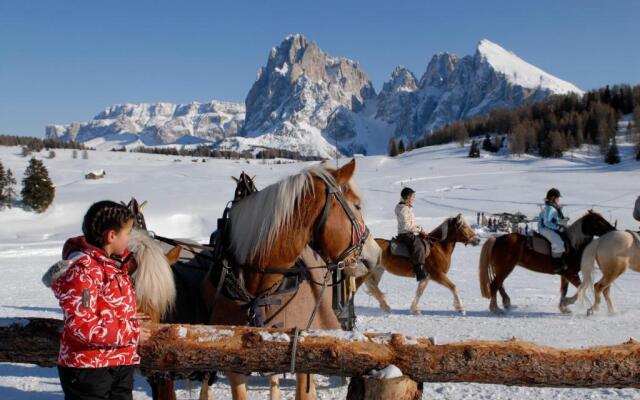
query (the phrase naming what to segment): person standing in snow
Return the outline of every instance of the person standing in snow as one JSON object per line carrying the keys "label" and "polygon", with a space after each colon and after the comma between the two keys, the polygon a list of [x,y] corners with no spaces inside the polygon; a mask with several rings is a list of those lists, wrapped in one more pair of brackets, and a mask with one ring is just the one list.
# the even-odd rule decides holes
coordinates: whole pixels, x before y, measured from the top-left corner
{"label": "person standing in snow", "polygon": [[43,277],[43,282],[52,289],[63,311],[64,323],[58,359],[58,372],[66,400],[87,400],[91,399],[132,400],[134,368],[141,361],[136,349],[139,342],[148,338],[148,331],[140,329],[140,319],[144,317],[136,313],[136,299],[131,278],[125,266],[131,254],[127,248],[134,217],[127,207],[111,201],[101,201],[92,205],[85,215],[82,227],[84,235],[68,239],[63,247],[63,260],[54,265]]}
{"label": "person standing in snow", "polygon": [[423,269],[423,264],[429,253],[429,247],[426,240],[427,234],[416,222],[415,216],[413,210],[413,205],[415,198],[415,191],[408,187],[404,187],[401,192],[401,201],[396,205],[395,209],[398,225],[398,239],[409,247],[411,254],[411,261],[413,265],[417,280],[420,281],[426,279],[426,275]]}
{"label": "person standing in snow", "polygon": [[561,195],[558,189],[552,188],[547,193],[545,200],[545,204],[538,218],[538,227],[539,233],[547,239],[551,245],[552,256],[555,268],[555,273],[560,273],[567,269],[567,266],[563,259],[563,255],[565,251],[564,241],[560,233],[564,232],[567,221],[562,212],[562,208],[559,203]]}

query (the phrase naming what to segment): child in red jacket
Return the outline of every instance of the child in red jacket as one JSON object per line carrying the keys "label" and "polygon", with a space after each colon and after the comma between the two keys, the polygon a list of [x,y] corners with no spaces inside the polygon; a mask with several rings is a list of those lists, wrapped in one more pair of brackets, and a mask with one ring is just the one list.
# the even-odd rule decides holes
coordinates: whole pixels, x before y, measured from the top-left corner
{"label": "child in red jacket", "polygon": [[84,235],[67,240],[63,248],[63,260],[52,267],[43,278],[46,285],[51,287],[63,311],[64,317],[64,329],[61,337],[58,364],[59,375],[66,400],[104,399],[115,400],[132,399],[134,365],[139,364],[137,348],[140,337],[140,323],[136,315],[136,302],[132,281],[126,270],[126,261],[131,253],[126,249],[133,223],[133,216],[127,207],[110,201],[101,201],[92,205],[85,215],[82,228]]}

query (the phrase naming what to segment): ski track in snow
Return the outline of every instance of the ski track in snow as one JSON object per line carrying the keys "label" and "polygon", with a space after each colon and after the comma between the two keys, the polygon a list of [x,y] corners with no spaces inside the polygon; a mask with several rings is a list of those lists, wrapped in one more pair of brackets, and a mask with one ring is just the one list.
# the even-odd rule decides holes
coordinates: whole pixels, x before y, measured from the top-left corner
{"label": "ski track in snow", "polygon": [[[175,157],[90,151],[88,160],[72,159],[69,150],[56,150],[57,158],[45,161],[54,182],[67,182],[57,186],[55,205],[40,216],[17,208],[0,211],[0,269],[3,284],[0,288],[0,322],[5,323],[11,318],[36,316],[62,318],[56,300],[40,281],[43,272],[59,258],[63,242],[68,237],[80,234],[81,217],[92,202],[106,198],[126,201],[131,195],[150,202],[145,211],[149,227],[160,235],[190,238],[206,241],[235,186],[229,177],[244,171],[257,176],[257,186],[262,188],[311,164],[303,163],[277,165],[255,161],[210,160],[206,163],[174,163]],[[574,152],[571,160],[514,159],[501,156],[489,156],[476,161],[465,157],[467,150],[453,145],[422,149],[394,158],[376,156],[359,159],[355,178],[363,193],[366,220],[374,236],[387,238],[395,234],[396,224],[393,210],[402,183],[418,191],[417,220],[427,228],[434,228],[445,218],[461,212],[474,224],[477,212],[522,212],[531,217],[536,215],[545,192],[551,186],[560,187],[568,214],[574,220],[594,204],[602,204],[595,209],[612,221],[618,220],[620,228],[638,228],[629,214],[640,189],[629,185],[640,177],[638,164],[631,160],[631,148],[620,140],[624,163],[609,168],[589,157],[589,152]],[[488,312],[488,301],[480,296],[477,279],[477,264],[480,248],[458,245],[454,253],[450,276],[459,288],[467,313],[464,317],[454,311],[452,296],[446,288],[430,282],[421,300],[422,315],[411,315],[409,309],[416,287],[416,281],[385,274],[380,286],[393,310],[391,314],[382,313],[375,300],[363,289],[355,295],[359,331],[398,332],[411,336],[434,337],[438,343],[475,339],[507,340],[513,337],[551,346],[571,348],[620,343],[639,335],[640,313],[637,289],[640,285],[640,274],[628,271],[616,282],[611,294],[619,314],[608,316],[605,308],[593,318],[585,317],[586,305],[576,305],[571,316],[558,313],[559,279],[553,276],[536,274],[518,267],[504,284],[516,307],[504,316],[494,316]],[[423,399],[640,399],[640,391],[628,389],[568,389],[513,387],[499,385],[427,383]],[[63,399],[56,370],[29,365],[0,363],[0,399]],[[347,390],[340,378],[318,377],[320,399],[344,399]],[[19,156],[16,148],[0,147],[0,157],[5,167],[12,168],[19,183],[28,160]],[[267,377],[250,377],[249,399],[267,399],[269,386]],[[134,399],[151,399],[150,390],[143,377],[136,376]],[[228,382],[223,377],[213,386],[215,399],[230,399]],[[88,182],[83,179],[84,170],[105,169],[107,173],[105,180]],[[289,375],[281,384],[284,399],[294,399],[295,382]],[[179,382],[178,399],[196,399],[199,391]]]}

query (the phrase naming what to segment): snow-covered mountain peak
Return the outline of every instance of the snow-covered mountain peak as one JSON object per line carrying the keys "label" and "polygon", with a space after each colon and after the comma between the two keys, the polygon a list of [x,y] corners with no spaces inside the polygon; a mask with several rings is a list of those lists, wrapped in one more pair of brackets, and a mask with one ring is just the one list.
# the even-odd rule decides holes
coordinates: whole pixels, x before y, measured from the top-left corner
{"label": "snow-covered mountain peak", "polygon": [[576,93],[581,94],[584,92],[574,85],[558,78],[525,61],[514,53],[487,39],[482,39],[477,46],[476,57],[478,60],[487,62],[497,72],[502,74],[513,84],[532,89],[539,88],[544,89],[548,89],[557,94]]}

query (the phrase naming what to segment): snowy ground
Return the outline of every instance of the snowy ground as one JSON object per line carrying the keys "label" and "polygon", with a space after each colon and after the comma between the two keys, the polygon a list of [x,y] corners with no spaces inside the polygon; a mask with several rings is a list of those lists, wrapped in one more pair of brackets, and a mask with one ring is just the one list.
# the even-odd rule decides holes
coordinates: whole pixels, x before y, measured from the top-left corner
{"label": "snowy ground", "polygon": [[[57,189],[54,206],[40,216],[17,209],[0,211],[0,271],[3,283],[0,287],[0,317],[34,316],[61,317],[53,294],[40,283],[40,277],[47,267],[57,260],[65,237],[80,234],[81,217],[92,202],[103,199],[126,200],[131,196],[150,201],[145,211],[150,229],[164,235],[205,240],[232,194],[234,185],[229,177],[244,170],[257,177],[257,186],[261,188],[308,165],[297,163],[280,165],[219,160],[195,163],[189,158],[106,152],[90,152],[88,160],[72,159],[70,151],[58,150],[56,159],[45,161]],[[568,215],[575,220],[592,206],[613,222],[618,219],[619,228],[637,228],[631,217],[633,203],[639,194],[640,163],[631,160],[630,147],[622,143],[623,162],[615,167],[603,164],[599,155],[585,151],[568,154],[564,159],[544,160],[531,157],[516,159],[503,156],[487,156],[480,159],[465,158],[467,150],[452,145],[421,149],[393,159],[381,156],[359,158],[356,179],[364,194],[366,221],[375,236],[389,238],[395,231],[393,209],[403,183],[417,190],[416,214],[423,225],[433,228],[446,217],[462,212],[473,223],[477,212],[522,212],[530,216],[536,215],[547,188],[555,186],[561,190]],[[573,315],[560,315],[557,309],[559,278],[518,269],[505,283],[516,308],[506,316],[496,317],[487,312],[488,301],[481,298],[477,281],[477,261],[480,248],[456,247],[450,277],[459,286],[467,311],[466,317],[453,312],[451,293],[437,285],[430,283],[421,303],[423,316],[411,316],[408,309],[416,287],[415,281],[385,275],[381,284],[393,309],[392,315],[383,314],[372,297],[361,290],[356,297],[359,329],[384,332],[395,331],[411,335],[434,336],[439,343],[471,339],[507,339],[513,337],[559,347],[582,347],[591,345],[620,343],[638,334],[640,323],[640,300],[635,295],[640,282],[640,274],[626,273],[615,285],[611,293],[620,313],[611,317],[604,312],[592,318],[584,317],[584,306],[578,307]],[[590,390],[508,387],[497,385],[456,384],[427,384],[424,399],[516,398],[521,399],[586,399],[617,398],[640,399],[640,392],[635,390],[595,389]],[[0,364],[0,399],[62,399],[56,370],[25,365]],[[11,168],[20,180],[28,160],[19,156],[19,148],[0,147],[0,158],[5,167]],[[322,399],[344,398],[346,389],[338,378],[320,378],[319,395]],[[268,385],[265,378],[253,377],[250,398],[266,398]],[[149,399],[151,391],[140,377],[136,382],[135,399]],[[85,171],[105,169],[107,174],[104,180],[87,181],[83,178]],[[228,386],[223,378],[215,387],[215,398],[229,398]],[[293,398],[293,380],[282,382],[285,398]],[[197,398],[197,392],[182,389],[179,398]]]}

